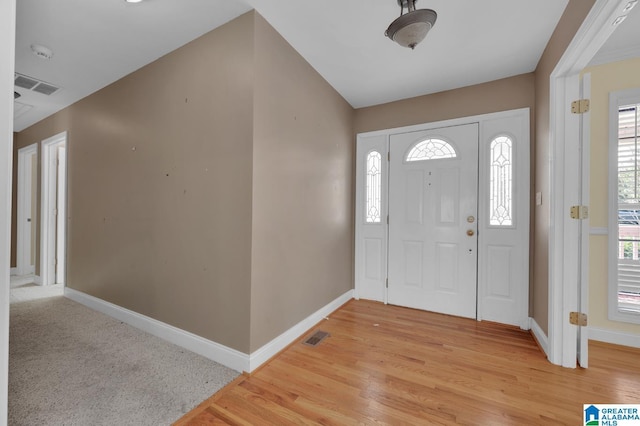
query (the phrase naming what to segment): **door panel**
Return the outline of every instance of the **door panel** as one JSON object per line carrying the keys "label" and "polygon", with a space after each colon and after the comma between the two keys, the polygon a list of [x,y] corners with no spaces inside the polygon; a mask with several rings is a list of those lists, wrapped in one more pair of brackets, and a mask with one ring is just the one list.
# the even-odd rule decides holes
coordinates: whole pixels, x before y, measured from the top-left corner
{"label": "door panel", "polygon": [[[472,124],[416,132],[392,135],[390,141],[391,156],[389,190],[389,278],[388,303],[472,318],[476,318],[477,278],[477,232],[478,124]],[[444,141],[456,151],[456,157],[439,156],[438,144],[419,161],[406,161],[407,154],[416,144],[429,139]]]}
{"label": "door panel", "polygon": [[388,144],[387,137],[383,135],[363,138],[359,139],[357,144],[356,185],[356,254],[355,278],[356,282],[356,297],[381,301],[385,301],[386,294],[387,264],[387,222]]}

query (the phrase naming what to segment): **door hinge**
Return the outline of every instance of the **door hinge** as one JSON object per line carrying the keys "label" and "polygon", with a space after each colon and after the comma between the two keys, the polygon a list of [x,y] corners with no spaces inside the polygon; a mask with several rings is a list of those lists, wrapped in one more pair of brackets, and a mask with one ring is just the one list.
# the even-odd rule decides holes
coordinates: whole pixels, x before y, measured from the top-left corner
{"label": "door hinge", "polygon": [[571,112],[574,114],[582,114],[590,111],[590,100],[588,99],[581,99],[579,100],[573,101],[571,105]]}
{"label": "door hinge", "polygon": [[389,223],[389,215],[387,215],[386,220],[387,226]]}
{"label": "door hinge", "polygon": [[571,206],[570,211],[570,218],[580,220],[589,218],[588,217],[588,206],[577,205],[575,206]]}
{"label": "door hinge", "polygon": [[386,285],[385,283],[386,287],[387,289],[388,287],[388,283],[389,285],[388,278],[386,278]]}
{"label": "door hinge", "polygon": [[583,313],[575,312],[570,312],[569,320],[571,325],[586,326],[587,326],[587,315]]}
{"label": "door hinge", "polygon": [[388,151],[388,161],[390,161],[390,151]]}

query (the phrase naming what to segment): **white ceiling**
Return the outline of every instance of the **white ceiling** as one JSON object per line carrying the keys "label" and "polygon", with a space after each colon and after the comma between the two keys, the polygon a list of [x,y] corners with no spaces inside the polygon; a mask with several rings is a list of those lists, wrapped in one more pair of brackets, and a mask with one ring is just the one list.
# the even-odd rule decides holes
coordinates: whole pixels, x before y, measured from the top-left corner
{"label": "white ceiling", "polygon": [[597,65],[627,59],[640,57],[640,6],[636,6],[628,13],[626,18],[615,30],[592,60],[589,65]]}
{"label": "white ceiling", "polygon": [[[22,89],[19,103],[32,106],[16,110],[25,112],[14,120],[15,131],[19,131],[251,9],[255,8],[351,105],[357,108],[475,84],[533,71],[568,1],[559,0],[514,1],[510,0],[457,1],[447,0],[418,0],[417,8],[432,8],[438,12],[438,20],[426,39],[413,51],[396,45],[384,36],[385,29],[401,12],[396,0],[148,0],[131,5],[121,0],[21,0],[17,2],[16,72],[59,86],[60,90],[49,97]],[[31,53],[30,46],[34,42],[53,48],[54,55],[51,60],[40,59]]]}

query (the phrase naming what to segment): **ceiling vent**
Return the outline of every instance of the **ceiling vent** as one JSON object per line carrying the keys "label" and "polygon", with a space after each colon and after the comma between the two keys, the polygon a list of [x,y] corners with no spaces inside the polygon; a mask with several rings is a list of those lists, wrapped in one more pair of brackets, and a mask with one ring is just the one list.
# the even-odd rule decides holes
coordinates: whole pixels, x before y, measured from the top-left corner
{"label": "ceiling vent", "polygon": [[14,81],[15,86],[26,89],[49,96],[59,90],[59,87],[53,85],[34,78],[19,74],[16,73]]}

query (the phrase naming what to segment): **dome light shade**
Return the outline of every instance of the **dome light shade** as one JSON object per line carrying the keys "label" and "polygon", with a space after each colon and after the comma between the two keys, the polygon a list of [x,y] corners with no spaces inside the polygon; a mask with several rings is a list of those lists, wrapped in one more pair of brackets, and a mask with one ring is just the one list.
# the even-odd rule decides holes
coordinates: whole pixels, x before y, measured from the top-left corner
{"label": "dome light shade", "polygon": [[[428,9],[415,9],[415,0],[397,0],[401,7],[401,16],[392,22],[386,31],[385,35],[403,47],[408,47],[412,49],[425,38],[430,29],[433,27],[437,18],[437,14],[434,10]],[[408,13],[402,14],[405,7],[407,7]]]}

